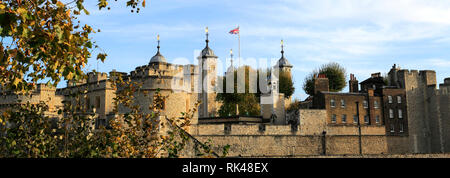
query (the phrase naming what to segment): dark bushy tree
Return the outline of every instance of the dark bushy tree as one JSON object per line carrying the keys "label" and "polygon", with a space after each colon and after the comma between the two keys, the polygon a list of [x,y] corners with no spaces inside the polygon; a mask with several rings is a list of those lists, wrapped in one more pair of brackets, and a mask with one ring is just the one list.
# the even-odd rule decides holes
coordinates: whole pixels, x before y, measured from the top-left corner
{"label": "dark bushy tree", "polygon": [[284,93],[285,97],[285,98],[289,98],[295,91],[295,87],[292,85],[294,85],[290,73],[286,72],[280,71],[279,76],[280,76],[279,81],[279,91],[280,93]]}
{"label": "dark bushy tree", "polygon": [[314,95],[314,82],[315,78],[314,77],[320,74],[325,74],[326,76],[329,80],[329,87],[330,91],[335,92],[343,91],[341,90],[346,87],[346,69],[339,64],[335,62],[332,62],[327,64],[322,65],[319,69],[312,71],[305,79],[303,86],[304,91],[311,96]]}

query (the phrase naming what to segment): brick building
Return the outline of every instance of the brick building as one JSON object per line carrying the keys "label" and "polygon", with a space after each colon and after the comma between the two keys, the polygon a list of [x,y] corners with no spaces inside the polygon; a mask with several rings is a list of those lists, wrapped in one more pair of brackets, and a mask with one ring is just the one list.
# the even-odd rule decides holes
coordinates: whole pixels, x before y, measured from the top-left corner
{"label": "brick building", "polygon": [[350,73],[349,88],[349,92],[329,92],[328,79],[323,75],[318,75],[315,79],[315,95],[312,100],[313,100],[312,108],[317,109],[325,109],[327,112],[327,123],[333,125],[357,125],[359,120],[360,125],[385,125],[386,129],[386,134],[391,135],[407,135],[408,131],[407,126],[407,119],[406,110],[405,93],[403,89],[401,89],[387,85],[379,73],[374,73],[367,79],[360,83],[361,89],[359,91],[358,81],[354,75]]}

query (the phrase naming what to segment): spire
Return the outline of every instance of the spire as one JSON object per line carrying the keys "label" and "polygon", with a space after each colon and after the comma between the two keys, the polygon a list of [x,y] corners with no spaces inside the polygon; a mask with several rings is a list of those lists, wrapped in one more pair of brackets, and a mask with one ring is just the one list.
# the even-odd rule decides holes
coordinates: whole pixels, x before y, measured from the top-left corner
{"label": "spire", "polygon": [[149,64],[154,63],[167,63],[165,58],[163,58],[165,57],[161,55],[160,50],[160,37],[158,33],[157,38],[157,44],[158,42],[157,49],[157,54],[156,52],[155,56],[152,57]]}
{"label": "spire", "polygon": [[284,56],[284,42],[285,41],[281,40],[281,53],[282,55],[277,64],[278,67],[285,67],[292,68],[292,66]]}
{"label": "spire", "polygon": [[206,47],[208,47],[209,39],[208,40],[209,35],[208,31],[209,31],[207,26],[205,30],[206,34]]}
{"label": "spire", "polygon": [[202,50],[201,57],[216,57],[217,59],[217,56],[215,56],[213,50],[209,48],[209,38],[208,27],[205,28],[206,36],[206,47]]}
{"label": "spire", "polygon": [[158,52],[157,50],[158,54],[160,51],[160,37],[158,33],[157,37],[157,41],[158,45],[157,48]]}

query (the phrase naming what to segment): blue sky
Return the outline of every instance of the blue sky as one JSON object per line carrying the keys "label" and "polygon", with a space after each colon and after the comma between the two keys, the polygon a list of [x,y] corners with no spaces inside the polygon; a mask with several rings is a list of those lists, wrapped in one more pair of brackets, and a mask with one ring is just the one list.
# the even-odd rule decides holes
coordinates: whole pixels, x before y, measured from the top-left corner
{"label": "blue sky", "polygon": [[[183,63],[182,58],[194,62],[194,51],[203,49],[205,41],[204,28],[208,25],[210,33],[210,46],[221,60],[228,58],[230,47],[237,53],[238,44],[235,36],[227,33],[239,24],[241,31],[241,58],[280,58],[280,40],[285,39],[285,56],[294,65],[293,74],[296,90],[294,97],[304,100],[307,96],[302,89],[303,79],[309,72],[323,64],[333,61],[341,64],[347,69],[347,73],[354,73],[360,82],[375,72],[387,73],[394,63],[405,69],[436,70],[438,83],[442,83],[444,78],[450,77],[450,54],[448,53],[450,45],[450,1],[446,0],[290,0],[269,1],[261,0],[147,0],[147,6],[138,13],[131,13],[129,8],[125,7],[125,2],[111,1],[111,10],[98,11],[95,1],[86,2],[91,15],[79,17],[81,21],[102,30],[91,37],[109,55],[104,63],[99,62],[98,69],[102,72],[108,72],[114,69],[124,72],[132,71],[136,67],[147,64],[156,51],[156,35],[161,34],[161,52],[169,62]],[[97,61],[93,58],[88,65],[88,70],[97,69]]]}

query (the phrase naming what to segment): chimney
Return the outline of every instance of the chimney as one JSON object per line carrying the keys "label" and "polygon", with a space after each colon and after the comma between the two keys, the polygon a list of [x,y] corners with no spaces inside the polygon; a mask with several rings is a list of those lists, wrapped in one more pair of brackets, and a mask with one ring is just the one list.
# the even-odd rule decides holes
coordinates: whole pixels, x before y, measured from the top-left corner
{"label": "chimney", "polygon": [[359,88],[358,81],[354,75],[355,74],[350,74],[349,87],[349,92],[351,93],[355,93],[359,92]]}
{"label": "chimney", "polygon": [[329,90],[329,80],[326,76],[325,74],[319,74],[316,78],[315,76],[314,85],[314,94],[317,94],[320,90],[320,92],[324,91],[328,92]]}
{"label": "chimney", "polygon": [[377,73],[372,73],[371,76],[373,78],[381,77],[381,73],[379,72]]}

